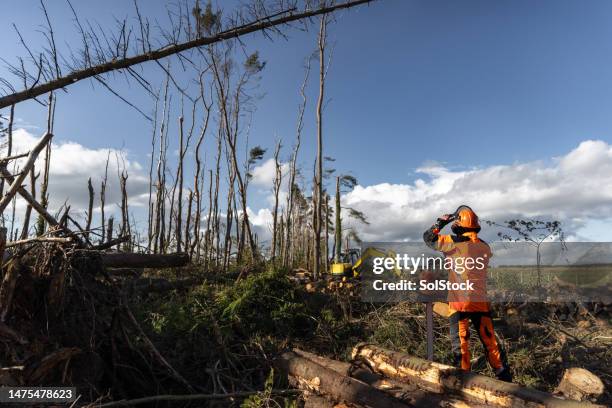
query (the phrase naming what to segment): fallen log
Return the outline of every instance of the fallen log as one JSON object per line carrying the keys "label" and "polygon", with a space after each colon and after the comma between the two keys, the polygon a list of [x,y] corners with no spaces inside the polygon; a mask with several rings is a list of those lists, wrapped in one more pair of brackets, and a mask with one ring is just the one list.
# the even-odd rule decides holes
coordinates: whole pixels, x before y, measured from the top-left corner
{"label": "fallen log", "polygon": [[[343,375],[349,376],[359,380],[415,407],[439,407],[458,408],[466,406],[464,402],[452,397],[439,394],[429,393],[421,389],[414,384],[401,382],[396,380],[385,378],[379,374],[373,372],[369,369],[361,367],[351,363],[336,361],[311,353],[297,349],[292,349],[295,353],[314,362]],[[475,408],[484,407],[484,405],[470,404],[471,408]]]}
{"label": "fallen log", "polygon": [[112,248],[112,247],[128,241],[131,239],[131,235],[126,235],[116,238],[112,239],[109,241],[92,247],[92,249],[97,250],[103,250]]}
{"label": "fallen log", "polygon": [[392,351],[370,344],[359,344],[353,350],[352,355],[353,359],[364,361],[372,370],[386,376],[403,382],[414,383],[428,390],[440,393],[460,396],[470,401],[489,405],[507,407],[538,407],[559,408],[596,407],[596,405],[560,399],[548,393],[472,373],[465,373],[454,367],[421,359],[407,354]]}
{"label": "fallen log", "polygon": [[[164,268],[179,267],[187,265],[189,262],[189,257],[187,253],[165,254],[150,254],[128,253],[103,253],[99,255],[103,266],[111,268]],[[83,252],[93,252],[91,251],[80,251]]]}
{"label": "fallen log", "polygon": [[316,363],[293,352],[286,352],[275,361],[275,365],[291,379],[302,389],[315,392],[327,396],[336,401],[351,403],[367,407],[406,408],[411,406],[361,381],[342,374]]}

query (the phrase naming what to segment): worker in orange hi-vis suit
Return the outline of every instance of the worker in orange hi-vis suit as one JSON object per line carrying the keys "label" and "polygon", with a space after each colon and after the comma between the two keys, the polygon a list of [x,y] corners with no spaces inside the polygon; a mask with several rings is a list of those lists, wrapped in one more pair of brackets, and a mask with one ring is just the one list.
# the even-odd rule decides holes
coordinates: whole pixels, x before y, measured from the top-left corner
{"label": "worker in orange hi-vis suit", "polygon": [[[490,305],[486,296],[486,285],[488,262],[492,254],[489,245],[477,237],[481,229],[477,215],[469,206],[460,206],[455,213],[441,216],[434,225],[424,233],[424,239],[428,246],[443,253],[445,257],[445,264],[451,265],[449,272],[449,283],[456,283],[466,282],[471,284],[472,290],[449,290],[448,296],[450,312],[450,330],[452,349],[456,365],[461,367],[465,371],[471,371],[471,359],[469,345],[469,325],[471,321],[485,349],[489,363],[494,370],[498,379],[511,382],[512,377],[503,346],[497,341],[491,316]],[[443,235],[439,232],[451,222],[454,235]]]}

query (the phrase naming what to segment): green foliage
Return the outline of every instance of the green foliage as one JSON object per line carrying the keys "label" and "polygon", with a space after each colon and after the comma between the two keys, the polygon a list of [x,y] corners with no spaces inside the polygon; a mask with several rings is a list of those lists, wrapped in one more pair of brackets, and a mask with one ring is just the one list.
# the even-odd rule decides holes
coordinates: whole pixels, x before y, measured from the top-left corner
{"label": "green foliage", "polygon": [[260,60],[258,50],[249,55],[246,59],[244,65],[245,71],[249,74],[255,74],[261,72],[264,68],[267,63]]}
{"label": "green foliage", "polygon": [[274,397],[273,392],[272,394],[274,383],[274,369],[271,369],[265,382],[264,389],[260,392],[251,396],[243,401],[240,408],[263,408],[272,407],[297,408],[297,400],[284,397]]}
{"label": "green foliage", "polygon": [[354,176],[350,175],[343,175],[341,176],[340,177],[340,185],[345,188],[352,189],[359,184],[357,180]]}
{"label": "green foliage", "polygon": [[158,299],[154,307],[149,306],[152,311],[148,312],[145,317],[154,333],[163,336],[183,336],[189,333],[193,333],[197,331],[200,326],[206,330],[211,324],[212,314],[212,310],[209,304],[212,297],[212,288],[204,284],[193,290],[185,297],[173,293],[169,299]]}
{"label": "green foliage", "polygon": [[418,344],[417,339],[413,339],[415,333],[411,329],[407,323],[402,319],[389,316],[381,320],[379,325],[375,327],[373,332],[371,335],[370,340],[384,347],[400,351],[406,351],[410,350],[411,354],[414,354],[414,346]]}
{"label": "green foliage", "polygon": [[305,333],[309,327],[308,319],[302,291],[292,284],[284,271],[273,269],[263,273],[251,275],[231,288],[224,289],[218,296],[216,302],[220,312],[220,320],[225,325],[231,325],[234,330],[244,333],[255,334],[259,333],[280,334],[287,336],[291,336]]}
{"label": "green foliage", "polygon": [[249,156],[249,164],[253,164],[262,159],[267,149],[263,149],[262,147],[258,145],[250,149]]}
{"label": "green foliage", "polygon": [[366,217],[364,213],[353,208],[348,208],[349,212],[349,217],[351,217],[359,221],[364,224],[369,225],[370,223],[368,222]]}
{"label": "green foliage", "polygon": [[212,5],[209,0],[204,10],[201,9],[198,1],[192,10],[192,14],[196,22],[196,26],[198,35],[211,35],[220,31],[221,29],[221,11],[219,10],[213,11]]}

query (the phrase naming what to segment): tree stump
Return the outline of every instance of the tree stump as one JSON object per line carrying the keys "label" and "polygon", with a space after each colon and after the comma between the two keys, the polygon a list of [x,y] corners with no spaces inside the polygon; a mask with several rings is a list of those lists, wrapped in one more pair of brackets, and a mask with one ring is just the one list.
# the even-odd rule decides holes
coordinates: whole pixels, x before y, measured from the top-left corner
{"label": "tree stump", "polygon": [[567,398],[579,401],[595,399],[602,395],[604,391],[604,386],[601,379],[586,369],[580,368],[570,368],[565,371],[561,380],[555,391]]}

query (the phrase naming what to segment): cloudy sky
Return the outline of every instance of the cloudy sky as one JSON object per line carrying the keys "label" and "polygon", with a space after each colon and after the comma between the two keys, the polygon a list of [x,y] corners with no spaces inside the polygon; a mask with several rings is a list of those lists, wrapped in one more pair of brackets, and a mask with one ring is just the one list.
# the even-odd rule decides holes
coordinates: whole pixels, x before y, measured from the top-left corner
{"label": "cloudy sky", "polygon": [[[343,197],[344,204],[363,211],[371,224],[356,226],[365,240],[416,239],[439,214],[453,211],[459,204],[469,204],[484,218],[499,221],[513,217],[534,217],[561,220],[572,240],[612,240],[612,146],[612,3],[605,1],[580,2],[576,1],[417,1],[381,0],[361,9],[340,13],[329,31],[333,49],[325,111],[325,155],[336,159],[333,165],[337,172],[354,174],[361,184]],[[87,199],[86,184],[90,176],[97,187],[109,157],[109,178],[114,184],[118,166],[129,170],[128,184],[134,209],[146,204],[151,126],[142,116],[93,83],[83,82],[68,88],[68,93],[58,93],[51,181],[52,198],[57,206],[68,200],[74,209],[84,208]],[[252,219],[262,233],[268,230],[271,186],[274,170],[271,155],[276,139],[283,139],[282,159],[287,161],[293,142],[304,59],[314,49],[316,32],[288,31],[288,38],[271,41],[258,34],[244,39],[251,51],[256,49],[267,63],[258,88],[262,96],[253,117],[248,143],[268,148],[268,153],[253,173],[250,203]],[[36,0],[26,0],[3,12],[0,21],[5,28],[15,23],[33,48],[41,45],[38,27],[44,20]],[[43,133],[46,110],[33,101],[17,106],[16,145],[24,149]],[[84,1],[74,5],[82,17],[113,25],[113,18],[133,14],[131,1]],[[317,84],[312,80],[307,89],[309,99],[300,162],[305,179],[310,179],[315,146],[314,133]],[[63,2],[49,2],[49,12],[60,44],[70,44],[77,40],[69,11]],[[110,82],[147,112],[153,109],[150,99],[136,86],[127,83],[119,76]],[[0,38],[5,59],[24,54],[14,31]],[[143,13],[162,22],[171,3],[152,1],[141,4]],[[142,69],[152,83],[160,83],[163,76],[151,65]],[[213,137],[208,138],[205,149],[208,160],[212,157]],[[116,185],[110,187],[109,202],[118,201]],[[188,84],[191,77],[176,70],[178,78]],[[0,77],[8,76],[6,69],[0,66]],[[233,1],[217,3],[231,8]]]}

